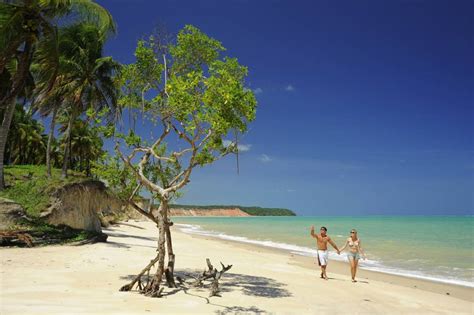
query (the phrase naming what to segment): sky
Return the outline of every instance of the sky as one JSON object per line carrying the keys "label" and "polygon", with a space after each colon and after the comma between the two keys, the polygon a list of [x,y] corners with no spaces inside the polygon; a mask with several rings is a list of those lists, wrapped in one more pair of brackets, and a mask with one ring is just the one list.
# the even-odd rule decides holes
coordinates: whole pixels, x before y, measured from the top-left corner
{"label": "sky", "polygon": [[118,25],[118,34],[108,42],[105,52],[123,63],[132,62],[136,41],[150,33],[155,26],[164,24],[173,35],[187,24],[194,25],[210,36],[222,42],[229,56],[235,57],[249,69],[248,86],[255,91],[258,102],[257,119],[250,125],[249,132],[241,137],[240,171],[237,175],[235,155],[195,171],[184,195],[178,202],[189,204],[231,204],[289,208],[301,215],[339,215],[382,214],[399,215],[474,214],[474,1],[394,0],[325,1],[215,0],[188,1],[100,0],[100,4],[109,9]]}

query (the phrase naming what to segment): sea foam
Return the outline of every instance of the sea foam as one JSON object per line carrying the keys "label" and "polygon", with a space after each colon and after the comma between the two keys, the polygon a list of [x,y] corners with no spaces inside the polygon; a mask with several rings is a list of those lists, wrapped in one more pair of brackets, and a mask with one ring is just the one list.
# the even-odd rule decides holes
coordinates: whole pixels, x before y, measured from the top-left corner
{"label": "sea foam", "polygon": [[[176,224],[176,226],[180,228],[180,230],[186,233],[212,237],[216,238],[261,246],[289,251],[290,253],[298,255],[316,258],[317,253],[316,249],[297,245],[271,241],[272,240],[255,240],[240,236],[229,235],[221,232],[205,230],[198,225],[184,224]],[[419,271],[406,270],[394,268],[383,265],[380,261],[372,259],[361,260],[359,263],[360,268],[373,271],[401,276],[433,281],[442,283],[459,285],[474,288],[474,283],[468,281],[452,278],[440,278],[423,273]],[[347,257],[344,253],[340,255],[334,252],[330,251],[329,254],[330,259],[338,261],[347,261]]]}

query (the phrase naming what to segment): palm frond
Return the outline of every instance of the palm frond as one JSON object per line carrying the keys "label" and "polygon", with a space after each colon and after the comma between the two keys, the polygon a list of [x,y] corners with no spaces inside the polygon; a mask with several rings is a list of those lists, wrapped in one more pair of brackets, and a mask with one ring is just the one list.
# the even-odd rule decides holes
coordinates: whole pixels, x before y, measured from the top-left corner
{"label": "palm frond", "polygon": [[116,25],[114,21],[110,12],[103,7],[96,3],[90,0],[71,0],[71,11],[76,14],[78,19],[79,19],[83,22],[87,22],[97,26],[100,32],[100,36],[102,40],[103,40],[116,32]]}

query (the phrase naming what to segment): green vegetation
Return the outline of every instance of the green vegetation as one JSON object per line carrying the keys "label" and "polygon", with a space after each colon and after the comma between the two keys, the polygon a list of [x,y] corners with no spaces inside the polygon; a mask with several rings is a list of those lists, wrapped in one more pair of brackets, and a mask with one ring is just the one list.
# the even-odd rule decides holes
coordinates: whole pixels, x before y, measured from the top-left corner
{"label": "green vegetation", "polygon": [[[0,101],[2,118],[0,128],[0,190],[4,188],[4,165],[5,149],[16,104],[22,101],[23,104],[41,104],[42,100],[54,96],[54,101],[47,104],[63,104],[63,100],[55,95],[65,95],[61,91],[66,91],[70,93],[66,103],[71,106],[65,113],[69,118],[69,125],[78,115],[73,115],[97,100],[96,93],[92,90],[101,90],[95,86],[97,77],[94,72],[91,77],[77,76],[78,73],[85,74],[82,70],[78,69],[69,73],[64,65],[69,64],[69,70],[78,63],[84,64],[81,59],[88,58],[89,65],[96,63],[98,57],[95,50],[88,48],[94,46],[94,42],[103,43],[109,34],[115,31],[115,26],[112,17],[108,11],[93,1],[69,0],[42,1],[38,0],[20,0],[16,1],[0,2],[0,71]],[[87,38],[92,42],[89,47],[81,47],[81,42],[70,44],[76,48],[68,50],[60,46],[61,40],[67,38],[64,29],[77,27],[81,28],[86,25],[93,25],[98,31],[96,36]],[[63,164],[67,173],[68,154],[64,154]],[[93,71],[105,74],[98,65]],[[77,108],[80,103],[82,108],[73,111],[72,107]],[[78,90],[79,86],[89,90]],[[106,99],[108,94],[104,93],[102,98]],[[71,142],[68,135],[65,142]],[[66,144],[65,153],[69,152]],[[69,135],[71,128],[65,133]],[[54,127],[49,136],[53,135]],[[97,81],[102,81],[102,77]]]}
{"label": "green vegetation", "polygon": [[99,233],[90,231],[86,231],[72,228],[66,225],[54,226],[42,223],[30,223],[24,226],[27,228],[27,232],[33,237],[37,245],[62,244],[85,241],[99,235]]}
{"label": "green vegetation", "polygon": [[[0,186],[0,197],[11,199],[23,206],[29,219],[20,228],[26,228],[33,235],[58,240],[76,240],[89,237],[89,233],[43,224],[39,214],[47,208],[52,194],[63,185],[85,181],[91,178],[103,180],[109,187],[110,191],[123,201],[130,201],[135,209],[159,225],[159,270],[163,271],[164,254],[172,254],[172,248],[165,248],[164,240],[171,237],[167,219],[169,203],[180,197],[182,188],[188,184],[193,170],[213,163],[229,154],[238,154],[238,135],[247,132],[248,126],[255,118],[257,105],[254,93],[247,83],[248,69],[234,57],[228,56],[222,43],[190,25],[185,26],[174,39],[162,29],[137,42],[134,63],[122,65],[102,53],[107,40],[116,29],[112,16],[107,10],[92,0],[19,0],[0,2]],[[153,214],[135,204],[145,190],[149,190],[153,200],[159,200],[161,210]],[[295,215],[290,210],[253,207],[238,207],[252,215]],[[114,137],[116,154],[103,150],[104,142]],[[158,295],[162,273],[157,271],[156,282],[149,295]],[[135,128],[137,121],[150,130],[136,132]],[[129,123],[123,124],[123,115],[128,115]]]}
{"label": "green vegetation", "polygon": [[57,189],[67,184],[78,183],[89,179],[80,173],[72,172],[73,175],[66,179],[61,179],[61,169],[52,169],[53,178],[47,178],[44,165],[20,165],[16,166],[7,166],[5,169],[6,180],[12,185],[0,192],[0,197],[13,200],[22,206],[25,210],[29,220],[22,220],[18,226],[11,228],[25,231],[34,238],[34,243],[43,245],[73,242],[86,240],[98,235],[98,233],[81,230],[71,228],[67,226],[53,226],[45,223],[39,217],[40,213],[48,206],[50,199],[50,195]]}
{"label": "green vegetation", "polygon": [[25,210],[28,216],[32,218],[38,218],[41,211],[45,209],[49,202],[50,194],[60,187],[66,184],[82,182],[88,178],[80,173],[74,172],[70,178],[62,179],[60,175],[61,170],[57,169],[53,169],[53,177],[49,179],[46,175],[46,167],[43,165],[19,165],[17,166],[6,166],[5,171],[6,179],[11,185],[0,192],[0,197],[13,200],[21,205]]}
{"label": "green vegetation", "polygon": [[27,112],[21,104],[17,104],[15,110],[10,128],[9,136],[6,147],[5,157],[5,161],[9,164],[17,165],[22,164],[44,164],[46,151],[46,136],[44,133],[44,128],[41,122],[34,119],[31,112]]}
{"label": "green vegetation", "polygon": [[[174,255],[172,250],[171,233],[167,220],[169,204],[189,182],[194,168],[209,165],[231,153],[238,153],[237,142],[226,146],[228,137],[237,138],[237,134],[246,132],[249,123],[255,119],[257,103],[253,92],[245,82],[249,71],[234,58],[227,56],[223,44],[194,27],[187,24],[178,34],[175,42],[167,41],[168,36],[153,35],[144,40],[140,40],[135,51],[135,62],[122,67],[117,79],[121,92],[118,101],[120,107],[132,113],[132,117],[139,117],[143,125],[150,126],[147,132],[135,132],[134,125],[130,124],[127,131],[116,127],[115,136],[120,139],[116,144],[116,152],[134,177],[132,197],[142,190],[148,190],[153,198],[160,201],[159,211],[154,215],[134,204],[135,209],[156,223],[159,229],[158,244],[158,269],[150,285],[145,286],[143,292],[150,296],[158,296],[164,271],[165,254],[174,264]],[[137,281],[132,281],[131,285],[123,286],[123,290],[130,290]],[[168,265],[168,272],[173,271],[174,265]],[[173,275],[168,273],[166,279],[173,279]]]}
{"label": "green vegetation", "polygon": [[210,205],[206,206],[200,205],[186,205],[172,204],[169,208],[178,208],[186,210],[195,209],[202,209],[206,210],[217,209],[233,209],[237,208],[253,216],[297,216],[292,210],[281,208],[268,208],[252,206],[250,207],[246,207],[235,205]]}
{"label": "green vegetation", "polygon": [[291,210],[283,208],[274,208],[252,207],[240,207],[243,211],[251,215],[258,216],[296,216],[296,214]]}

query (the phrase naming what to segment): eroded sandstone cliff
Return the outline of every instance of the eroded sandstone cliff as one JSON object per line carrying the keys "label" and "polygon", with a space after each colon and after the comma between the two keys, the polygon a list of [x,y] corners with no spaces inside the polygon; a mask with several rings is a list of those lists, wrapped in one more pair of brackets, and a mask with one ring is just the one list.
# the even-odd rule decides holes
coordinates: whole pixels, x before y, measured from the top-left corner
{"label": "eroded sandstone cliff", "polygon": [[233,208],[211,209],[191,209],[174,208],[170,209],[170,216],[220,216],[243,217],[251,216],[250,215],[238,208]]}
{"label": "eroded sandstone cliff", "polygon": [[89,231],[101,232],[101,225],[100,216],[104,217],[120,211],[122,206],[119,200],[108,193],[104,183],[98,181],[91,180],[83,182],[65,185],[53,193],[50,198],[50,205],[46,210],[41,213],[41,218],[50,224],[55,225],[64,224],[76,229],[81,229]]}

